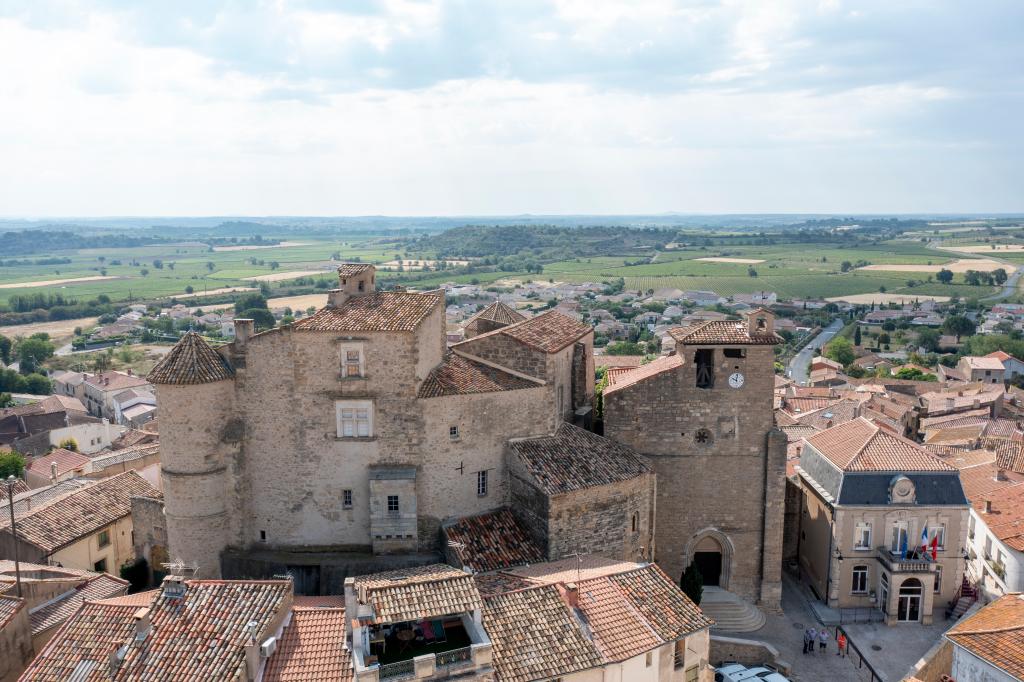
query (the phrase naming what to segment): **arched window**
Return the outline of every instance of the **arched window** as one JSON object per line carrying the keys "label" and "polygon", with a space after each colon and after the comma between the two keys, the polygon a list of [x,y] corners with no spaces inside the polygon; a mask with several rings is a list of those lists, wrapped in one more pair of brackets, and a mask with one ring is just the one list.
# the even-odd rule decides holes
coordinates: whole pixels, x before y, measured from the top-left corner
{"label": "arched window", "polygon": [[868,565],[855,565],[853,568],[851,593],[860,594],[868,592]]}

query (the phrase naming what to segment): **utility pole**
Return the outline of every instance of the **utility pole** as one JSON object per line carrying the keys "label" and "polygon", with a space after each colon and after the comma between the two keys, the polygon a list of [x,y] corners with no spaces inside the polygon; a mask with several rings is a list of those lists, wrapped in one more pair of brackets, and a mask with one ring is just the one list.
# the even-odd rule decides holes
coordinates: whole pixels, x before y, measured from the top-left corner
{"label": "utility pole", "polygon": [[11,530],[13,540],[15,569],[17,593],[18,597],[22,598],[22,587],[20,571],[18,540],[15,524],[14,503],[14,489],[17,479],[12,473],[7,479],[8,505],[9,503]]}

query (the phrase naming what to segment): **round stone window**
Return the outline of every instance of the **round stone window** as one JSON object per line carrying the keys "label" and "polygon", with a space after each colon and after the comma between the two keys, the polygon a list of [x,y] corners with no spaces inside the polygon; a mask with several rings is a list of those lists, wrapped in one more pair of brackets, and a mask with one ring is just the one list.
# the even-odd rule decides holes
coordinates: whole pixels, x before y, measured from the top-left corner
{"label": "round stone window", "polygon": [[711,431],[705,428],[699,428],[694,435],[694,442],[698,445],[711,445],[713,438]]}

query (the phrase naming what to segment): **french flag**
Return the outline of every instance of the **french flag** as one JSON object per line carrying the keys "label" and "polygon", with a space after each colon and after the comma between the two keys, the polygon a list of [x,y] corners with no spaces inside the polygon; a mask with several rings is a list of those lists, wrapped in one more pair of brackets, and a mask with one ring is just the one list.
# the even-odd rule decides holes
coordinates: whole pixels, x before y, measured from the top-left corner
{"label": "french flag", "polygon": [[928,545],[929,543],[929,536],[927,522],[922,531],[921,541],[920,548],[923,553],[927,554]]}

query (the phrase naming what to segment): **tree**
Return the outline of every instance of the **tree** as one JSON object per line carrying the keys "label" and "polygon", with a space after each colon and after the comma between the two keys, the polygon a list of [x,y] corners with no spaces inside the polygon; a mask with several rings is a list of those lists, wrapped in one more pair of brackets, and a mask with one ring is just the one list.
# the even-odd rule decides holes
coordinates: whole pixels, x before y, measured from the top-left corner
{"label": "tree", "polygon": [[238,319],[250,319],[254,320],[255,327],[256,331],[261,331],[274,328],[276,321],[272,313],[267,308],[250,308],[239,314]]}
{"label": "tree", "polygon": [[149,272],[150,271],[146,268],[142,268],[141,270],[140,268],[140,274],[144,277],[148,276]]}
{"label": "tree", "polygon": [[191,285],[187,285],[185,288],[185,293],[190,294],[194,293],[194,289]]}
{"label": "tree", "polygon": [[900,379],[922,381],[937,381],[937,377],[933,374],[923,372],[919,369],[915,367],[901,367],[894,374],[895,378]]}
{"label": "tree", "polygon": [[164,265],[163,261],[160,259],[154,259],[152,262],[153,267],[157,269],[162,269]]}
{"label": "tree", "polygon": [[837,336],[825,346],[825,356],[845,366],[853,362],[856,358],[853,346],[850,340],[845,337]]}
{"label": "tree", "polygon": [[49,378],[43,375],[36,373],[25,375],[27,393],[28,392],[35,395],[48,395],[52,393],[52,384]]}
{"label": "tree", "polygon": [[0,452],[0,478],[5,479],[12,475],[18,477],[22,476],[25,468],[26,462],[23,456],[15,452]]}
{"label": "tree", "polygon": [[852,268],[852,263],[849,261],[843,261],[841,264],[841,272],[845,273],[851,270]]}
{"label": "tree", "polygon": [[703,591],[703,578],[701,573],[695,562],[691,562],[689,566],[685,569],[680,582],[680,586],[683,592],[698,606],[701,602]]}
{"label": "tree", "polygon": [[0,408],[4,408],[11,407],[15,406],[13,398],[11,394],[3,391],[0,395]]}
{"label": "tree", "polygon": [[276,261],[270,261],[269,265],[272,271],[276,270],[280,267],[280,263]]}
{"label": "tree", "polygon": [[996,284],[1001,285],[1007,281],[1008,277],[1006,270],[1002,268],[1000,268],[993,271],[992,274],[994,280]]}
{"label": "tree", "polygon": [[22,374],[30,374],[36,371],[43,362],[54,355],[55,347],[50,343],[46,334],[37,334],[28,338],[20,340],[17,344],[15,352],[19,362],[19,369]]}
{"label": "tree", "polygon": [[950,270],[943,268],[935,275],[936,280],[944,284],[950,284],[953,278],[954,273]]}
{"label": "tree", "polygon": [[268,309],[266,298],[261,293],[250,293],[242,296],[235,302],[235,311],[240,314],[244,311],[255,308]]}
{"label": "tree", "polygon": [[211,272],[215,269],[215,264],[212,262],[207,262],[206,265],[207,270]]}
{"label": "tree", "polygon": [[0,334],[0,361],[5,365],[10,363],[11,359],[12,341],[8,338]]}
{"label": "tree", "polygon": [[936,352],[939,348],[940,335],[937,330],[929,328],[922,328],[918,333],[917,340],[917,344],[922,347],[928,352]]}
{"label": "tree", "polygon": [[854,345],[858,347],[862,345],[862,335],[860,326],[859,325],[855,327],[854,338]]}
{"label": "tree", "polygon": [[889,334],[882,332],[878,337],[878,343],[881,345],[887,345],[891,343],[891,338]]}
{"label": "tree", "polygon": [[944,322],[942,327],[945,332],[956,336],[957,342],[959,342],[962,336],[970,336],[974,334],[976,329],[975,324],[967,317],[960,315],[950,315]]}
{"label": "tree", "polygon": [[747,273],[749,277],[757,277],[758,275],[757,271],[756,270],[753,266],[748,266],[748,270]]}
{"label": "tree", "polygon": [[644,349],[639,343],[623,341],[614,343],[608,345],[605,352],[609,355],[644,355]]}
{"label": "tree", "polygon": [[887,321],[883,323],[881,329],[887,332],[891,332],[896,330],[896,324],[891,321]]}
{"label": "tree", "polygon": [[78,445],[77,440],[71,437],[60,440],[59,447],[62,448],[74,451],[78,451]]}

